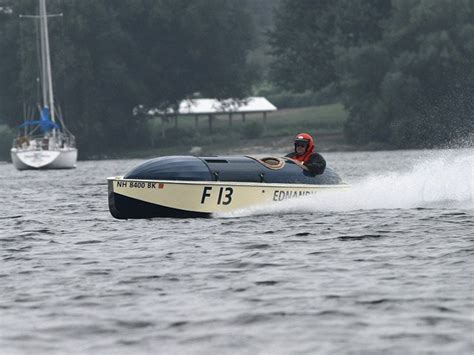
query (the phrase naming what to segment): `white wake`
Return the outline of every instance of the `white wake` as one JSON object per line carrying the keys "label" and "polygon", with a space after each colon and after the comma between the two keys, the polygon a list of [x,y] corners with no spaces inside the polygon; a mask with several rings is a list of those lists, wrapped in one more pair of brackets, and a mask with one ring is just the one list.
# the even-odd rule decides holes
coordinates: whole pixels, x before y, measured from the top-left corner
{"label": "white wake", "polygon": [[474,209],[474,155],[471,150],[433,159],[417,164],[409,172],[370,175],[352,184],[350,189],[335,191],[322,192],[302,198],[284,201],[279,203],[242,210],[231,214],[227,214],[223,217],[238,217],[242,216],[266,214],[308,213],[322,211],[346,211],[380,209],[407,209],[420,207],[441,206],[454,206],[469,209]]}

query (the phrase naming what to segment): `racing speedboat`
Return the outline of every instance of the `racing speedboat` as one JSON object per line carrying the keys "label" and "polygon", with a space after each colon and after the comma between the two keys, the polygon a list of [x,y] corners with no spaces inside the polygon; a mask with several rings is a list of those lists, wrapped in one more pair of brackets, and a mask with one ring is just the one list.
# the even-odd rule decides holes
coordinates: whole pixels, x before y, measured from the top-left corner
{"label": "racing speedboat", "polygon": [[149,160],[137,166],[123,176],[108,178],[108,195],[109,209],[113,217],[120,219],[163,217],[208,217],[216,213],[226,213],[259,205],[275,203],[324,191],[348,187],[334,170],[327,167],[322,175],[312,175],[301,163],[289,158],[271,157],[259,158],[248,156],[231,157],[227,156],[207,157],[181,156],[167,156]]}

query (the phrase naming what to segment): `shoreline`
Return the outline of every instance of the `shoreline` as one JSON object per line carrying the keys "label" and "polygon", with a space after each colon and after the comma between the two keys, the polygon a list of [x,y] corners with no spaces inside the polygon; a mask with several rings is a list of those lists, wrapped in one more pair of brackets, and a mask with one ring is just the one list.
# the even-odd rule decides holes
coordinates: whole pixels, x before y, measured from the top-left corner
{"label": "shoreline", "polygon": [[[120,152],[116,154],[103,154],[86,157],[81,157],[77,161],[106,160],[139,159],[149,159],[155,157],[171,155],[217,156],[234,155],[285,155],[294,150],[292,144],[293,137],[284,136],[272,137],[265,136],[258,138],[239,140],[233,144],[228,144],[221,142],[199,146],[186,145],[186,147],[176,148],[163,147],[159,148],[129,150],[125,152]],[[472,143],[467,145],[463,144],[455,144],[449,146],[414,148],[398,148],[390,146],[387,144],[372,144],[361,146],[352,145],[345,142],[342,132],[322,132],[314,136],[316,143],[316,151],[323,153],[331,152],[364,152],[403,150],[450,149],[468,149],[473,147]],[[11,160],[0,160],[0,164],[11,164]]]}

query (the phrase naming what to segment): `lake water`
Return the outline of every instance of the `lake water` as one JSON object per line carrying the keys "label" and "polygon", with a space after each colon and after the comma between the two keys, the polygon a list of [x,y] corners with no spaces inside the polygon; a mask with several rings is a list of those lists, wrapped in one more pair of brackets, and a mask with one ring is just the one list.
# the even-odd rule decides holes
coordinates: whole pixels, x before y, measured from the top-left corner
{"label": "lake water", "polygon": [[410,353],[473,353],[474,346],[474,149],[460,150],[330,153],[323,155],[352,187],[350,191],[289,201],[281,204],[208,219],[114,220],[108,212],[106,177],[121,175],[141,161],[137,160],[96,161],[79,162],[77,169],[65,171],[16,171],[11,164],[0,163],[0,353],[51,354],[78,353],[117,354],[166,353],[207,354]]}

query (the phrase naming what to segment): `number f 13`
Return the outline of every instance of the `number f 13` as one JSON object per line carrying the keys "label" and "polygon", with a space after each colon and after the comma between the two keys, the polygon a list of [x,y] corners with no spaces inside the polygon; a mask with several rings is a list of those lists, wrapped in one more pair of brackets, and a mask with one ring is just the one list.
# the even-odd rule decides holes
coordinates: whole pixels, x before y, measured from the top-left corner
{"label": "number f 13", "polygon": [[[228,205],[232,202],[233,188],[229,187],[220,187],[218,193],[217,204]],[[203,190],[202,196],[201,199],[201,204],[205,204],[204,203],[207,198],[210,198],[212,193],[213,187],[209,186],[205,186]]]}

